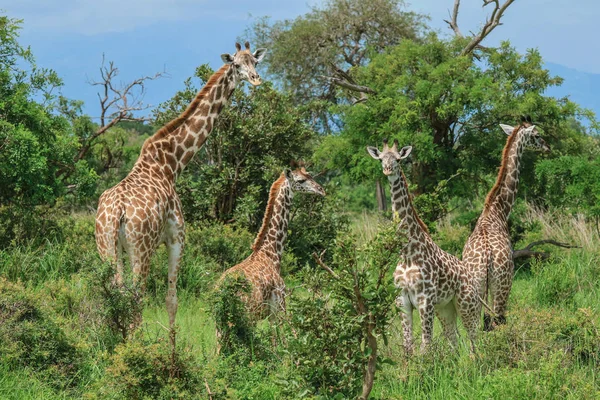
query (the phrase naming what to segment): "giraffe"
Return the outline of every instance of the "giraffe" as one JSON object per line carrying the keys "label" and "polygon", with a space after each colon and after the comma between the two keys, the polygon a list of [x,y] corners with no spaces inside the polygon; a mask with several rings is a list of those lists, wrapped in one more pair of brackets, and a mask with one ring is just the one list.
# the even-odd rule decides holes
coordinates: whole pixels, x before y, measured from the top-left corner
{"label": "giraffe", "polygon": [[242,262],[226,270],[220,278],[219,284],[225,277],[240,273],[250,282],[251,290],[249,298],[243,299],[247,306],[249,313],[257,319],[265,317],[269,305],[272,311],[285,310],[285,285],[280,273],[280,266],[284,243],[286,238],[292,200],[294,193],[299,192],[310,193],[325,196],[325,191],[310,175],[305,168],[303,167],[293,170],[285,170],[271,186],[268,201],[261,228],[252,246],[252,253]]}
{"label": "giraffe", "polygon": [[174,326],[177,309],[177,277],[184,246],[184,223],[180,200],[175,189],[175,182],[186,166],[206,141],[223,106],[227,103],[237,85],[244,80],[256,86],[262,82],[255,68],[265,55],[266,49],[258,49],[251,54],[249,43],[245,42],[245,50],[236,42],[236,53],[221,55],[225,64],[213,74],[182,114],[165,125],[144,142],[139,156],[131,171],[120,183],[104,192],[99,199],[95,229],[97,247],[102,259],[116,262],[115,282],[121,285],[123,272],[123,253],[127,253],[133,272],[135,281],[140,283],[143,292],[149,271],[150,259],[159,245],[165,243],[168,254],[168,291],[166,302],[173,345],[174,341]]}
{"label": "giraffe", "polygon": [[506,323],[505,315],[507,302],[512,284],[514,266],[512,256],[512,249],[508,227],[508,218],[515,200],[519,181],[519,167],[522,154],[525,148],[539,149],[545,152],[551,151],[549,147],[541,137],[536,127],[529,122],[523,122],[516,127],[500,124],[501,128],[508,136],[503,152],[501,165],[495,184],[487,196],[482,213],[463,250],[462,260],[465,265],[474,276],[479,298],[483,299],[487,297],[488,291],[492,302],[490,306],[495,316],[484,313],[484,330],[490,330],[497,324]]}
{"label": "giraffe", "polygon": [[471,352],[475,352],[475,342],[478,318],[474,312],[479,309],[475,289],[471,283],[468,272],[460,260],[438,247],[429,234],[426,226],[416,213],[408,189],[406,178],[399,163],[410,154],[412,147],[407,146],[399,150],[397,139],[391,149],[385,140],[382,152],[374,147],[367,147],[368,154],[382,163],[383,172],[388,178],[391,189],[393,213],[401,220],[400,224],[407,232],[408,242],[404,249],[402,258],[399,262],[394,273],[394,284],[401,290],[396,302],[402,312],[402,325],[405,351],[409,356],[413,351],[412,324],[413,309],[418,309],[422,327],[421,353],[427,349],[432,339],[434,312],[442,324],[444,333],[452,346],[456,347],[458,334],[456,319],[459,314],[466,329],[471,343]]}

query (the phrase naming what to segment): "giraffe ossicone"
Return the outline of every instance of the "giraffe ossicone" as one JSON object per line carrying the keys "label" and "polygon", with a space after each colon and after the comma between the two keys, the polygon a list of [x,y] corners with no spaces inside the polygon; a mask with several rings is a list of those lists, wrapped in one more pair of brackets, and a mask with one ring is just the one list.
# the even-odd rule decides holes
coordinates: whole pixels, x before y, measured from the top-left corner
{"label": "giraffe ossicone", "polygon": [[468,272],[457,258],[441,249],[432,239],[426,226],[419,217],[413,206],[406,179],[399,162],[411,153],[412,147],[408,146],[398,149],[398,141],[390,148],[385,140],[381,151],[374,147],[367,147],[368,153],[375,159],[381,162],[383,171],[390,183],[392,199],[392,209],[397,221],[405,231],[408,240],[394,274],[394,282],[400,293],[396,300],[397,305],[402,311],[402,325],[405,351],[410,355],[413,351],[412,318],[414,309],[418,310],[421,319],[422,333],[421,351],[426,351],[432,339],[434,313],[442,323],[445,335],[453,346],[457,344],[457,315],[460,315],[471,342],[471,351],[475,351],[475,342],[478,319],[474,313],[478,308],[479,300],[469,279]]}
{"label": "giraffe ossicone", "polygon": [[245,51],[236,43],[236,53],[222,55],[226,64],[214,73],[182,114],[165,125],[144,142],[139,157],[129,174],[119,183],[102,194],[99,200],[95,226],[96,243],[101,258],[116,263],[115,281],[121,284],[123,272],[123,253],[128,254],[135,280],[144,288],[149,271],[150,259],[158,246],[165,243],[168,254],[168,292],[166,301],[173,346],[174,342],[174,326],[177,309],[177,277],[183,252],[185,235],[183,215],[180,201],[175,189],[175,183],[177,178],[208,138],[223,106],[227,104],[236,86],[244,80],[256,85],[262,83],[255,67],[265,55],[266,49],[259,49],[251,53],[247,42]]}

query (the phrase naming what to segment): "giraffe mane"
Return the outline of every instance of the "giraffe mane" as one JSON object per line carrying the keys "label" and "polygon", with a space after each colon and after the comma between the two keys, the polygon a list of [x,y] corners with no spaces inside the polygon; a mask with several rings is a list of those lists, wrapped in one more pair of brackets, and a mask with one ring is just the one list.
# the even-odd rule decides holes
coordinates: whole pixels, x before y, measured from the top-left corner
{"label": "giraffe mane", "polygon": [[275,206],[275,199],[279,190],[286,178],[283,172],[278,179],[274,182],[270,188],[269,197],[261,228],[252,246],[252,251],[257,251],[260,247],[264,241],[269,229],[269,223],[273,215]]}
{"label": "giraffe mane", "polygon": [[524,122],[515,127],[513,131],[507,140],[502,154],[502,159],[501,164],[495,184],[490,191],[487,196],[484,205],[484,212],[488,212],[491,207],[492,203],[497,196],[501,186],[505,178],[507,173],[508,155],[509,151],[516,139],[518,131],[523,127],[527,127],[527,123]]}
{"label": "giraffe mane", "polygon": [[151,138],[156,139],[163,138],[181,126],[186,120],[195,110],[200,103],[209,93],[218,81],[225,73],[230,66],[231,65],[225,64],[211,76],[204,86],[190,103],[186,109],[176,118],[167,123],[156,132]]}
{"label": "giraffe mane", "polygon": [[[412,195],[408,192],[408,188],[407,187],[407,192],[409,196],[409,203],[412,210],[413,214],[416,219],[417,222],[423,230],[427,233],[429,233],[428,227],[425,224],[421,219],[415,209],[413,203],[412,199]],[[402,169],[400,167],[400,172],[405,183],[407,184],[406,176],[405,175]]]}

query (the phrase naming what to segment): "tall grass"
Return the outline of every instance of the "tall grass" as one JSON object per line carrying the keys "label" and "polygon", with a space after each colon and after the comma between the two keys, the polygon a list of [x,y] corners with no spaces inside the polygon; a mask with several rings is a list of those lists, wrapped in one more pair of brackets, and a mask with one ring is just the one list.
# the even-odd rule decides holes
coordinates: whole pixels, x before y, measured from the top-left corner
{"label": "tall grass", "polygon": [[[543,212],[529,206],[520,218],[527,229],[515,247],[519,248],[535,240],[549,238],[581,246],[575,249],[563,249],[550,246],[541,247],[552,255],[544,262],[531,260],[516,273],[509,304],[507,324],[489,333],[480,332],[477,357],[470,357],[463,328],[458,350],[448,348],[436,321],[434,346],[428,355],[406,358],[403,353],[399,319],[395,321],[388,334],[389,343],[381,346],[382,355],[394,361],[394,365],[382,365],[376,379],[372,399],[420,398],[443,399],[507,398],[513,399],[546,398],[600,398],[600,258],[599,238],[593,226],[580,216],[564,215],[558,211]],[[125,368],[110,363],[122,362],[124,354],[115,354],[101,336],[102,327],[98,325],[102,311],[95,308],[91,271],[99,265],[88,221],[83,223],[86,234],[75,235],[65,242],[51,241],[42,246],[17,247],[0,251],[0,276],[23,283],[26,291],[46,305],[68,337],[73,338],[82,358],[76,386],[66,391],[58,390],[32,371],[11,369],[0,361],[0,399],[123,398],[106,385],[107,379],[113,379],[106,368]],[[201,228],[207,230],[193,232],[182,264],[177,321],[180,350],[191,357],[192,371],[201,371],[196,398],[207,398],[206,385],[219,398],[244,399],[301,398],[302,386],[294,372],[294,357],[282,343],[272,359],[241,366],[216,355],[215,327],[206,296],[223,267],[243,256],[250,238],[247,234],[228,231],[218,238],[219,228]],[[161,249],[153,262],[141,332],[144,343],[164,343],[167,339],[168,318],[165,307],[166,256]],[[437,225],[433,235],[442,248],[458,255],[469,231],[450,217]],[[379,215],[362,213],[356,216],[352,228],[364,243],[377,233]],[[415,336],[420,335],[419,320],[415,314]],[[210,241],[204,240],[205,232],[210,234]],[[291,296],[303,295],[301,289]],[[296,280],[300,278],[291,276],[285,279]],[[138,348],[141,357],[145,348]]]}

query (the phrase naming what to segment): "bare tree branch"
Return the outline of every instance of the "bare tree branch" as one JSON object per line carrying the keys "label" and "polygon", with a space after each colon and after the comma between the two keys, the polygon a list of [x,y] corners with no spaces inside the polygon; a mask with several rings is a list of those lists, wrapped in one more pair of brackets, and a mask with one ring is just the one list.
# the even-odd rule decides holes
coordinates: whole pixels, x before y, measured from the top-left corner
{"label": "bare tree branch", "polygon": [[368,97],[366,93],[372,94],[376,94],[376,91],[367,86],[357,84],[347,71],[343,70],[331,62],[329,65],[333,72],[335,76],[329,76],[319,75],[323,78],[335,85],[355,92],[359,92],[360,96],[358,99],[354,98],[352,99],[354,104],[366,101]]}
{"label": "bare tree branch", "polygon": [[328,80],[332,83],[336,85],[352,91],[360,92],[364,94],[365,93],[376,94],[376,91],[368,87],[363,85],[359,85],[340,78],[321,75],[321,77]]}
{"label": "bare tree branch", "polygon": [[[506,10],[515,0],[507,0],[502,4],[500,4],[500,0],[483,0],[483,7],[493,4],[494,8],[481,29],[477,34],[473,34],[471,40],[463,49],[459,55],[464,55],[472,53],[477,48],[484,48],[480,44],[497,26],[501,25],[501,18]],[[460,0],[455,0],[452,14],[450,14],[451,20],[444,20],[458,37],[463,37],[457,22],[460,4]]]}
{"label": "bare tree branch", "polygon": [[455,0],[455,1],[452,14],[449,13],[451,20],[444,20],[450,27],[455,33],[458,37],[463,37],[462,33],[461,33],[457,23],[458,13],[459,12],[460,0]]}
{"label": "bare tree branch", "polygon": [[150,105],[144,104],[143,99],[145,92],[145,85],[147,81],[151,81],[166,76],[166,71],[160,72],[153,75],[143,76],[125,84],[116,85],[115,80],[119,73],[119,71],[112,60],[106,65],[104,53],[100,70],[101,81],[89,81],[89,85],[101,87],[98,93],[97,93],[100,105],[100,125],[97,130],[84,140],[81,147],[74,160],[76,162],[83,159],[94,143],[96,139],[118,123],[122,121],[148,121],[148,117],[135,116],[135,112],[148,109]]}
{"label": "bare tree branch", "polygon": [[322,261],[322,258],[325,253],[326,249],[325,251],[324,249],[320,256],[315,252],[312,253],[312,256],[315,261],[320,266],[324,269],[336,279],[339,279],[339,276],[329,267]]}
{"label": "bare tree branch", "polygon": [[534,251],[532,249],[537,246],[544,244],[549,244],[560,247],[565,248],[581,248],[580,246],[572,245],[565,243],[560,242],[550,239],[541,240],[530,243],[525,248],[513,251],[513,259],[524,258],[528,258],[535,257],[540,258],[543,260],[549,258],[550,254],[546,252]]}

